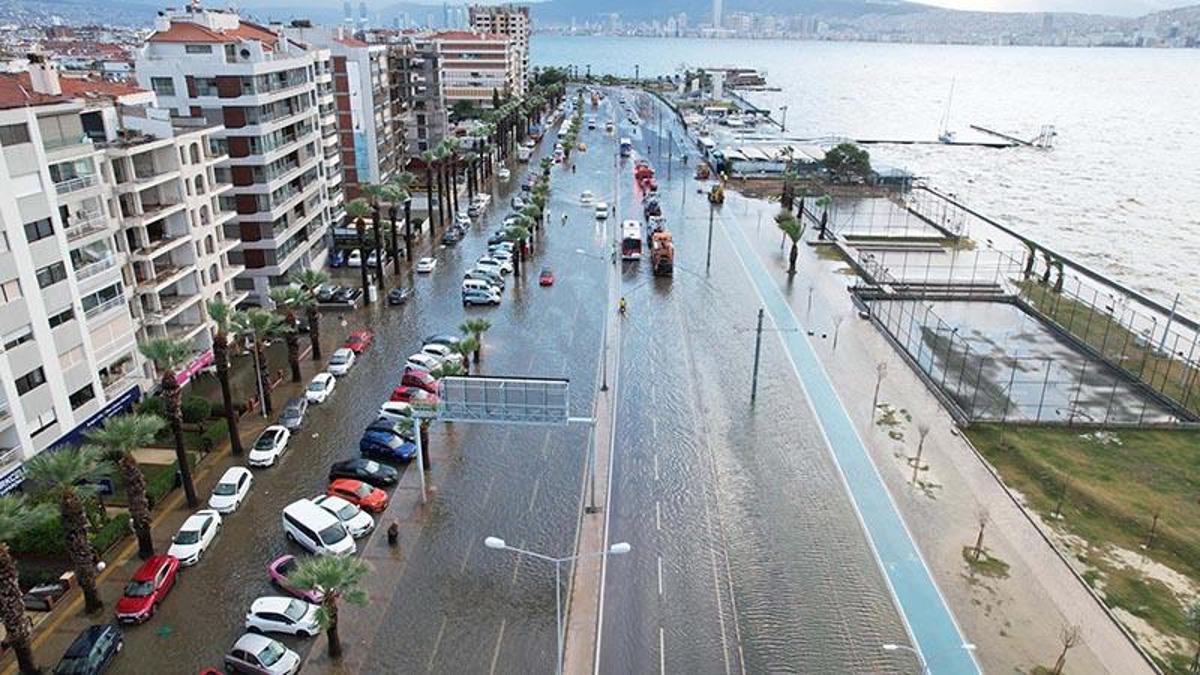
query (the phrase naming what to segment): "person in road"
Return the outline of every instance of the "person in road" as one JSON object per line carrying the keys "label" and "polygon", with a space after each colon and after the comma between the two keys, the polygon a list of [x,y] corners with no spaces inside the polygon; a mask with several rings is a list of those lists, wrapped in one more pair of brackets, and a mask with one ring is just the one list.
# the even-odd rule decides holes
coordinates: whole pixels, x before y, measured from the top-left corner
{"label": "person in road", "polygon": [[567,222],[569,217],[568,213],[565,210],[562,214],[561,219],[561,225],[565,226]]}
{"label": "person in road", "polygon": [[621,296],[619,303],[619,312],[621,315],[625,315],[627,308],[627,303],[625,298]]}

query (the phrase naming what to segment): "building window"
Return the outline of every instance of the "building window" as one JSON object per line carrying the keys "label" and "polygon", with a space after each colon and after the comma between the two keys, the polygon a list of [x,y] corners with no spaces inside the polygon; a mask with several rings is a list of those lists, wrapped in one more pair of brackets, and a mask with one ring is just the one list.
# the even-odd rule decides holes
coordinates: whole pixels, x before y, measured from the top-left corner
{"label": "building window", "polygon": [[151,85],[152,89],[156,94],[168,96],[175,96],[175,91],[174,82],[172,78],[166,77],[151,77]]}
{"label": "building window", "polygon": [[86,356],[82,345],[73,348],[59,355],[60,366],[64,371],[72,367],[76,364],[84,361]]}
{"label": "building window", "polygon": [[0,285],[0,300],[5,304],[12,302],[22,297],[21,287],[18,279],[13,279]]}
{"label": "building window", "polygon": [[123,296],[123,285],[119,282],[111,286],[104,288],[81,299],[81,304],[86,315],[91,310]]}
{"label": "building window", "polygon": [[26,124],[11,124],[9,125],[0,125],[0,145],[5,146],[11,146],[30,142],[30,138],[28,128]]}
{"label": "building window", "polygon": [[42,368],[38,367],[22,376],[17,378],[15,383],[18,394],[23,395],[45,383],[46,379]]}
{"label": "building window", "polygon": [[75,319],[74,309],[69,307],[65,310],[49,317],[49,326],[54,329]]}
{"label": "building window", "polygon": [[38,269],[36,275],[38,281],[39,287],[43,289],[67,279],[66,269],[63,263],[60,262]]}
{"label": "building window", "polygon": [[33,340],[33,333],[31,324],[28,324],[18,329],[3,336],[3,345],[5,350],[10,350],[20,345]]}
{"label": "building window", "polygon": [[212,46],[205,44],[189,44],[185,46],[185,53],[190,54],[212,54]]}
{"label": "building window", "polygon": [[24,225],[26,237],[29,243],[32,243],[51,236],[54,234],[52,222],[49,218],[44,218]]}
{"label": "building window", "polygon": [[95,398],[95,392],[92,385],[88,384],[70,395],[68,400],[73,411]]}
{"label": "building window", "polygon": [[6,232],[0,232],[0,253],[8,252],[10,248]]}
{"label": "building window", "polygon": [[48,429],[57,422],[56,414],[52,406],[38,415],[30,421],[33,430],[31,434],[35,436]]}

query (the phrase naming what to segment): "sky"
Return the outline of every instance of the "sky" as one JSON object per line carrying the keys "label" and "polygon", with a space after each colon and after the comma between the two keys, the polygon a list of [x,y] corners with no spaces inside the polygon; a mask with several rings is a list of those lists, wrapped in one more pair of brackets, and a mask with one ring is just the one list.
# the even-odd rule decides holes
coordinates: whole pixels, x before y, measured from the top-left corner
{"label": "sky", "polygon": [[924,4],[966,10],[1024,12],[1054,11],[1059,12],[1077,12],[1137,16],[1156,11],[1194,4],[1199,0],[1188,1],[1184,0],[917,0]]}

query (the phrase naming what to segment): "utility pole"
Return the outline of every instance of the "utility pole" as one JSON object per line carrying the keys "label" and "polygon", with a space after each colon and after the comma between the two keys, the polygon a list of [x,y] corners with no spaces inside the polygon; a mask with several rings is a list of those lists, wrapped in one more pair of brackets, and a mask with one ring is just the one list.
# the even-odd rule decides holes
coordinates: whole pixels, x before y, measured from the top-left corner
{"label": "utility pole", "polygon": [[668,180],[671,180],[672,168],[671,164],[673,160],[673,131],[669,131],[668,154]]}
{"label": "utility pole", "polygon": [[781,106],[782,114],[781,128],[781,132],[786,132],[786,122],[787,118],[788,106],[784,105],[785,106]]}
{"label": "utility pole", "polygon": [[753,405],[756,399],[758,377],[763,329],[764,310],[760,307],[758,313],[754,359],[752,382],[752,388],[750,400]]}
{"label": "utility pole", "polygon": [[878,403],[881,384],[886,375],[887,370],[886,363],[881,362],[876,365],[877,377],[871,411],[871,419],[873,424],[875,420],[876,411],[878,407]]}
{"label": "utility pole", "polygon": [[711,265],[711,261],[712,239],[714,215],[715,207],[710,197],[709,202],[710,206],[710,210],[708,228],[706,261],[706,273],[709,272]]}

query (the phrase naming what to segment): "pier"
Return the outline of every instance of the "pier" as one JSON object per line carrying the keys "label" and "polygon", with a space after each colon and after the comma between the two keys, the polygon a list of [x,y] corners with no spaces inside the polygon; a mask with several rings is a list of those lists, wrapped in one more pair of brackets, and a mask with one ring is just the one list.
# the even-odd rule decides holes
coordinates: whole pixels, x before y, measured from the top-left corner
{"label": "pier", "polygon": [[899,145],[937,145],[955,147],[978,147],[1000,149],[1016,147],[1021,144],[1032,145],[1028,142],[1015,139],[1006,142],[998,141],[952,141],[946,142],[938,140],[895,140],[873,139],[853,139],[854,143],[862,145],[882,145],[886,144]]}

